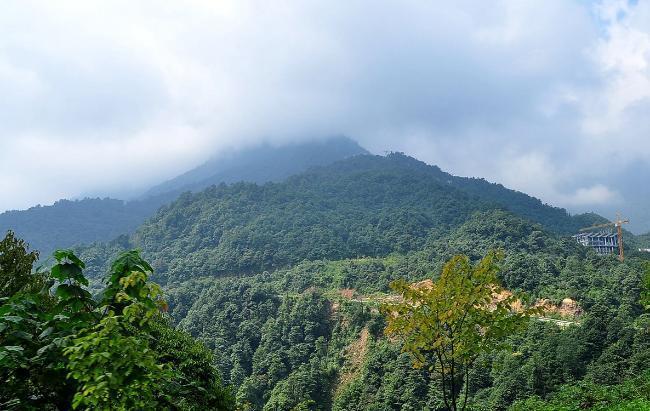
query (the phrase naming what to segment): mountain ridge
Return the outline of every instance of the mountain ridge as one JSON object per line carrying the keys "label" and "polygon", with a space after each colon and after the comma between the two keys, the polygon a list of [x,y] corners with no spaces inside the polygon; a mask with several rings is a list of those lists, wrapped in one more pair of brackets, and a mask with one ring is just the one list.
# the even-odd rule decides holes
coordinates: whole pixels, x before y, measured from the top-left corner
{"label": "mountain ridge", "polygon": [[[141,248],[154,263],[157,273],[157,281],[165,282],[209,275],[258,272],[294,264],[302,260],[351,258],[358,256],[379,256],[420,248],[432,236],[443,235],[464,222],[476,211],[505,210],[559,235],[571,234],[584,224],[600,217],[591,215],[571,216],[563,209],[549,206],[532,197],[483,180],[456,177],[401,153],[392,153],[386,156],[359,155],[292,176],[281,182],[271,182],[261,185],[251,183],[221,184],[196,193],[184,193],[175,201],[163,207],[132,235],[118,241],[124,247]],[[100,266],[109,256],[105,255],[97,261]],[[109,244],[104,251],[95,251],[100,255],[112,248]]]}
{"label": "mountain ridge", "polygon": [[[584,380],[606,385],[617,384],[647,369],[648,334],[634,319],[643,312],[638,303],[644,260],[632,254],[622,263],[614,256],[600,256],[565,234],[598,215],[572,216],[564,210],[545,205],[537,199],[479,179],[455,178],[437,168],[397,152],[387,156],[359,155],[295,175],[281,182],[218,184],[199,192],[185,192],[175,201],[162,207],[133,234],[78,250],[87,267],[86,274],[99,281],[114,253],[139,247],[155,269],[152,279],[161,284],[169,304],[169,315],[179,327],[204,343],[215,355],[215,364],[242,408],[261,411],[272,409],[364,410],[369,409],[440,409],[439,382],[429,373],[412,367],[412,362],[397,343],[384,336],[385,320],[375,302],[343,298],[342,292],[371,296],[388,293],[390,282],[401,278],[409,282],[435,281],[446,261],[459,253],[476,262],[495,248],[504,251],[499,263],[499,281],[510,290],[556,303],[570,297],[582,313],[578,323],[561,329],[557,324],[532,320],[521,333],[508,340],[517,356],[506,352],[485,358],[477,367],[477,381],[468,386],[471,403],[482,409],[506,409],[519,398],[546,398],[566,386]],[[366,358],[355,364],[347,353],[362,338]],[[350,380],[338,385],[340,376]]]}
{"label": "mountain ridge", "polygon": [[[24,210],[10,210],[0,214],[0,233],[11,230],[47,256],[56,248],[66,248],[80,244],[88,244],[99,241],[109,241],[123,234],[130,234],[160,207],[173,201],[184,191],[198,191],[211,185],[223,182],[249,181],[262,182],[279,180],[312,167],[367,152],[354,141],[344,136],[302,143],[295,143],[277,147],[264,146],[227,153],[229,161],[219,165],[218,157],[179,176],[184,184],[176,184],[175,179],[153,187],[140,197],[129,201],[110,198],[86,198],[79,200],[60,200],[49,206],[37,206]],[[284,161],[281,167],[275,164]]]}
{"label": "mountain ridge", "polygon": [[[264,144],[243,151],[246,155],[242,157],[240,150],[221,153],[195,168],[153,187],[145,192],[142,196],[144,198],[171,192],[198,191],[214,184],[244,181],[258,183],[283,180],[291,175],[304,171],[312,167],[326,165],[341,159],[360,154],[370,153],[353,140],[343,136],[338,136],[322,140],[316,140],[309,143],[291,143],[280,146],[275,146]],[[282,168],[270,168],[270,163],[284,163]]]}

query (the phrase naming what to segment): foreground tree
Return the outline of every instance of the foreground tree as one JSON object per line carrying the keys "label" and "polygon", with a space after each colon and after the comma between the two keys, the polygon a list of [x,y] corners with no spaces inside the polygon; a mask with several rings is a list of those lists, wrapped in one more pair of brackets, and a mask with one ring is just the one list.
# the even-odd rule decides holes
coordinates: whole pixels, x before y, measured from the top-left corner
{"label": "foreground tree", "polygon": [[34,282],[35,277],[32,273],[33,264],[38,258],[38,253],[34,251],[30,252],[27,244],[22,240],[16,237],[12,231],[8,231],[4,239],[0,243],[0,298],[9,297],[23,289]]}
{"label": "foreground tree", "polygon": [[54,255],[56,262],[49,273],[43,275],[47,280],[39,290],[21,291],[0,300],[0,382],[0,409],[87,409],[110,410],[139,409],[192,409],[225,410],[233,408],[230,396],[222,387],[209,351],[185,334],[174,330],[169,326],[163,312],[166,307],[159,287],[147,279],[153,270],[137,251],[124,252],[113,264],[106,280],[106,287],[96,301],[87,290],[88,281],[83,274],[84,263],[70,250],[58,250]]}
{"label": "foreground tree", "polygon": [[480,354],[505,347],[505,338],[526,324],[530,315],[538,313],[535,308],[520,308],[519,298],[503,289],[498,283],[497,275],[502,254],[498,252],[491,252],[474,266],[467,256],[455,256],[444,266],[440,278],[435,282],[426,282],[410,284],[403,280],[394,281],[390,287],[401,295],[401,302],[386,304],[381,308],[387,319],[386,334],[403,340],[403,350],[413,356],[415,367],[427,367],[439,377],[446,407],[451,410],[464,410],[467,405],[469,385],[469,373]]}

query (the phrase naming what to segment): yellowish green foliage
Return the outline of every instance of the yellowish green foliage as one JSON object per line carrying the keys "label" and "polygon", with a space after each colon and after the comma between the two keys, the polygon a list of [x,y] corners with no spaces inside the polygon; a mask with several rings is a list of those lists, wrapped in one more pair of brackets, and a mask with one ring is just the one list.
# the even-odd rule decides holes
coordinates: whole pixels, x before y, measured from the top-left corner
{"label": "yellowish green foliage", "polygon": [[[476,264],[472,264],[467,256],[460,255],[453,257],[444,267],[438,281],[411,284],[403,280],[394,281],[391,286],[401,297],[401,301],[383,305],[382,309],[387,319],[386,334],[401,339],[404,351],[412,354],[415,367],[427,367],[439,376],[447,408],[455,410],[466,408],[469,371],[481,353],[505,347],[506,338],[527,322],[528,317],[539,312],[534,308],[514,308],[519,304],[520,298],[505,291],[498,283],[499,262],[503,259],[502,252],[491,252]],[[463,403],[459,401],[463,386],[465,391]]]}
{"label": "yellowish green foliage", "polygon": [[142,331],[150,328],[151,321],[160,314],[160,309],[165,307],[160,287],[154,283],[148,282],[148,275],[153,271],[148,263],[140,258],[138,251],[124,253],[113,265],[108,291],[105,295],[102,319],[93,327],[82,331],[73,339],[72,344],[64,349],[64,354],[68,359],[69,377],[79,382],[79,388],[72,401],[73,408],[111,409],[156,409],[158,402],[157,393],[161,392],[163,384],[173,377],[171,369],[158,363],[157,353],[150,349]]}
{"label": "yellowish green foliage", "polygon": [[109,315],[101,320],[99,324],[77,336],[71,345],[65,349],[64,353],[68,359],[69,376],[78,382],[79,388],[72,401],[73,408],[104,410],[155,409],[159,406],[155,393],[162,391],[165,382],[173,377],[171,369],[163,364],[157,364],[157,354],[149,348],[147,341],[136,335],[132,335],[125,329],[123,316]]}

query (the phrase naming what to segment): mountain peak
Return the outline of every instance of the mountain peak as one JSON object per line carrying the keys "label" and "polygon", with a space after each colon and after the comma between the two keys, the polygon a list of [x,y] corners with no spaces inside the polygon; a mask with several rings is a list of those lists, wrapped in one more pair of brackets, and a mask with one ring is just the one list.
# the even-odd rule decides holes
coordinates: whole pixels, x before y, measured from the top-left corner
{"label": "mountain peak", "polygon": [[198,191],[211,185],[221,183],[230,183],[244,181],[259,183],[282,180],[292,175],[305,171],[311,167],[327,165],[333,162],[357,155],[370,153],[355,141],[345,136],[334,136],[329,138],[291,143],[280,146],[264,144],[249,148],[219,153],[203,164],[179,176],[155,186],[145,193],[145,197],[155,196],[163,193],[189,191]]}

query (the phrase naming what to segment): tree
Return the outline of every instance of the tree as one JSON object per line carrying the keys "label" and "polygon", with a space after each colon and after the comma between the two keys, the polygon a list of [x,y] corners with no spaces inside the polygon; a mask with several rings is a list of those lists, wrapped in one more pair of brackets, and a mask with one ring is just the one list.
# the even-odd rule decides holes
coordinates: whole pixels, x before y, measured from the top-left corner
{"label": "tree", "polygon": [[0,382],[0,409],[49,409],[53,406],[57,409],[67,409],[75,389],[75,384],[66,378],[66,360],[62,354],[62,350],[74,334],[95,322],[98,317],[93,311],[94,303],[89,292],[83,288],[88,282],[82,273],[84,264],[69,250],[56,251],[54,256],[57,262],[43,283],[44,287],[32,287],[28,290],[21,290],[0,302]]}
{"label": "tree", "polygon": [[25,241],[16,237],[12,231],[8,231],[4,239],[0,243],[0,298],[4,298],[9,297],[21,290],[31,283],[35,278],[32,274],[33,263],[38,259],[38,253],[34,251],[28,251],[29,247]]}
{"label": "tree", "polygon": [[56,263],[46,275],[44,286],[21,291],[0,300],[0,382],[0,409],[176,409],[183,410],[198,409],[223,410],[232,409],[233,402],[228,391],[223,388],[209,352],[185,333],[172,330],[163,312],[166,308],[159,286],[147,280],[152,268],[136,251],[125,252],[113,263],[104,290],[96,301],[86,288],[89,282],[83,274],[85,264],[69,249],[54,252]]}
{"label": "tree", "polygon": [[[439,377],[446,407],[451,410],[465,409],[467,404],[470,371],[479,355],[505,346],[505,338],[527,322],[529,316],[539,311],[533,308],[514,309],[520,300],[517,296],[509,293],[498,284],[497,275],[503,255],[499,252],[490,252],[474,266],[467,256],[456,255],[444,267],[438,281],[410,284],[403,280],[394,281],[390,286],[401,295],[401,301],[382,305],[382,311],[387,319],[386,334],[403,340],[403,351],[411,353],[415,368],[426,366]],[[461,392],[464,388],[464,399],[460,402]]]}
{"label": "tree", "polygon": [[152,321],[164,306],[161,296],[160,287],[147,281],[148,275],[153,271],[149,264],[140,257],[138,251],[131,251],[122,254],[112,265],[100,309],[102,316],[98,323],[75,335],[71,344],[62,351],[68,360],[69,377],[78,382],[78,389],[72,401],[73,408],[86,407],[94,409],[156,409],[160,401],[157,394],[161,392],[166,381],[174,378],[171,368],[165,364],[158,364],[158,355],[150,346],[148,339]]}
{"label": "tree", "polygon": [[645,273],[643,277],[643,289],[641,295],[641,303],[646,309],[650,309],[650,263],[645,263]]}

